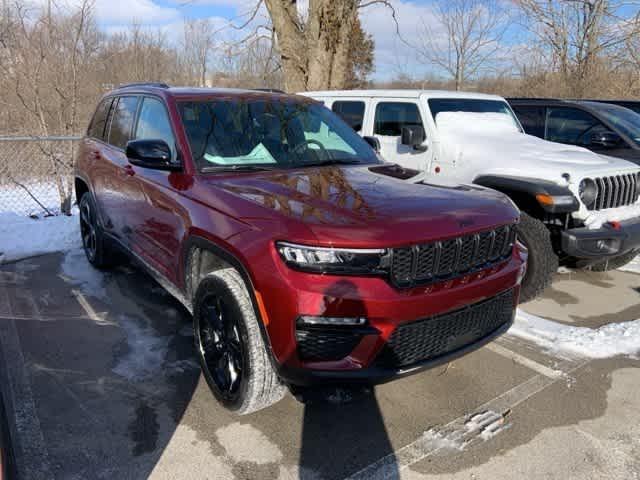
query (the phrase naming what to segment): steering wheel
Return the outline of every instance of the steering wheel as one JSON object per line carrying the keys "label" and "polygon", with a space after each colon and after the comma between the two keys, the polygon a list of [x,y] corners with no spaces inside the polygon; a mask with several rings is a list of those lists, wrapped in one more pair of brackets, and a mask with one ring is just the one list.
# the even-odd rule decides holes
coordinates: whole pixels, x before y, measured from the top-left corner
{"label": "steering wheel", "polygon": [[316,145],[319,147],[320,151],[322,151],[326,158],[330,158],[328,152],[324,146],[319,141],[312,139],[308,139],[310,140],[304,140],[295,146],[292,150],[293,153],[299,154],[301,149],[310,145]]}

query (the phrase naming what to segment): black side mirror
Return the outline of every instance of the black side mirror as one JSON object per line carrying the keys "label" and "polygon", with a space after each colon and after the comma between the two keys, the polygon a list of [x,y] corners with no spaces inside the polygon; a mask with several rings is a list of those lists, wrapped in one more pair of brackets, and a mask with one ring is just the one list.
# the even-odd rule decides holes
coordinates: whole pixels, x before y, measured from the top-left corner
{"label": "black side mirror", "polygon": [[142,140],[132,140],[127,143],[126,150],[126,156],[131,164],[147,168],[161,170],[180,170],[182,166],[178,163],[173,163],[171,150],[169,146],[165,141],[157,139],[146,139]]}
{"label": "black side mirror", "polygon": [[381,147],[380,141],[377,137],[369,136],[364,136],[363,139],[373,148],[376,153],[380,153]]}
{"label": "black side mirror", "polygon": [[421,126],[416,125],[412,126],[403,126],[401,130],[401,144],[412,147],[415,149],[419,149],[424,148],[423,144],[426,138],[425,129]]}
{"label": "black side mirror", "polygon": [[617,134],[608,130],[603,132],[593,133],[589,138],[589,145],[587,146],[598,148],[609,149],[614,148],[618,146],[622,143],[622,138]]}

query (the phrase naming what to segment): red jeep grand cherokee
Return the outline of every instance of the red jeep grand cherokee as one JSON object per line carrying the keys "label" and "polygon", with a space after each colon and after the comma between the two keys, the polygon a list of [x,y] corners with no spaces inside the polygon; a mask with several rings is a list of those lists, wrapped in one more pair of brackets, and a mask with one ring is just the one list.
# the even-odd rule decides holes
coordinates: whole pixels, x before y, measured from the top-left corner
{"label": "red jeep grand cherokee", "polygon": [[514,240],[518,211],[504,195],[478,187],[406,183],[401,168],[381,162],[369,144],[321,104],[304,97],[244,90],[170,88],[162,84],[131,85],[113,91],[101,100],[77,155],[76,182],[83,245],[90,263],[101,269],[113,261],[114,248],[122,249],[141,264],[193,314],[196,348],[205,378],[220,403],[239,414],[258,410],[282,398],[286,385],[307,385],[317,382],[379,382],[440,364],[478,347],[505,331],[512,322],[527,255]]}

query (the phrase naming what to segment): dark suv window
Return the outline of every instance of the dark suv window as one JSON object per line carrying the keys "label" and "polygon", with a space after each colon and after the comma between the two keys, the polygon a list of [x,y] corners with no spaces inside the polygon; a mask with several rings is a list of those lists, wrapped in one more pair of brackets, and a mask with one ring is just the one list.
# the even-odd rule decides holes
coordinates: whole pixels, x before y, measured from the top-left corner
{"label": "dark suv window", "polygon": [[98,139],[103,140],[104,138],[105,127],[107,123],[108,114],[112,104],[113,98],[108,98],[103,100],[97,108],[88,131],[88,136]]}
{"label": "dark suv window", "polygon": [[342,119],[356,131],[359,132],[362,128],[365,109],[365,103],[361,101],[335,101],[332,106],[332,111],[339,115]]}
{"label": "dark suv window", "polygon": [[172,159],[176,160],[175,140],[168,115],[167,111],[162,101],[155,98],[145,97],[141,106],[135,134],[135,139],[157,139],[164,140],[171,149],[172,153]]}
{"label": "dark suv window", "polygon": [[544,106],[514,106],[512,107],[521,123],[526,133],[532,135],[542,138],[544,138],[545,132],[545,112],[546,110]]}
{"label": "dark suv window", "polygon": [[417,105],[414,103],[388,102],[381,102],[376,106],[375,117],[374,134],[389,136],[400,136],[402,127],[407,126],[422,126],[422,120]]}
{"label": "dark suv window", "polygon": [[589,136],[593,133],[608,130],[599,120],[589,113],[575,108],[559,107],[552,107],[548,109],[547,117],[546,134],[545,138],[550,141],[569,144],[580,145],[586,145],[589,141]]}
{"label": "dark suv window", "polygon": [[109,136],[109,143],[118,148],[124,149],[127,143],[131,138],[131,132],[138,102],[138,97],[132,96],[120,97],[116,105],[113,110]]}

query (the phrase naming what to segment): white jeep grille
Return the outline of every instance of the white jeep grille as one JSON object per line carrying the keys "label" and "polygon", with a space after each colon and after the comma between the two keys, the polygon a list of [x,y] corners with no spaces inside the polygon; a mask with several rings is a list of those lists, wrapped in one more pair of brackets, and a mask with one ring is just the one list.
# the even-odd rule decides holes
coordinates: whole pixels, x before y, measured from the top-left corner
{"label": "white jeep grille", "polygon": [[600,210],[619,207],[633,204],[638,200],[640,193],[639,176],[635,174],[628,174],[605,177],[594,178],[597,188],[597,192],[596,201],[587,208],[590,210]]}

